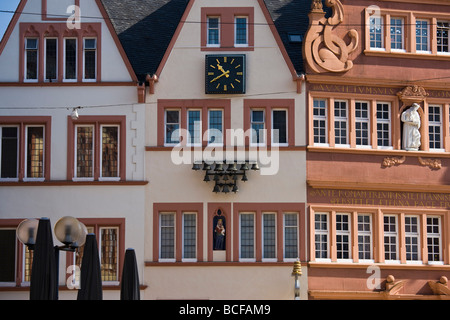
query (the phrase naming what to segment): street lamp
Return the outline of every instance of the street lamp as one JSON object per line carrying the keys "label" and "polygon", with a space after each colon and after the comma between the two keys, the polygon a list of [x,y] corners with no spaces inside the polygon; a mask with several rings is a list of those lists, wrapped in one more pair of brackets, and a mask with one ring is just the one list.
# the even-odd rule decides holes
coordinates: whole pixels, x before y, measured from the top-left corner
{"label": "street lamp", "polygon": [[294,300],[300,300],[300,281],[299,276],[303,275],[302,274],[301,268],[301,264],[299,260],[298,260],[294,262],[294,268],[293,266],[292,276],[295,276],[294,293]]}

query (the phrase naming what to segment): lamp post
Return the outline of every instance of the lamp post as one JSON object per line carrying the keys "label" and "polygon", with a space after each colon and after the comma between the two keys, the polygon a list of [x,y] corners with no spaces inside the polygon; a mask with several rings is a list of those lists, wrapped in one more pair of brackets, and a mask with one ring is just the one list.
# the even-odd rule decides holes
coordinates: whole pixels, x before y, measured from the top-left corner
{"label": "lamp post", "polygon": [[296,277],[295,278],[294,289],[294,300],[300,300],[300,281],[299,276],[303,275],[302,274],[301,268],[301,264],[299,260],[298,260],[294,262],[294,268],[293,266],[292,276]]}

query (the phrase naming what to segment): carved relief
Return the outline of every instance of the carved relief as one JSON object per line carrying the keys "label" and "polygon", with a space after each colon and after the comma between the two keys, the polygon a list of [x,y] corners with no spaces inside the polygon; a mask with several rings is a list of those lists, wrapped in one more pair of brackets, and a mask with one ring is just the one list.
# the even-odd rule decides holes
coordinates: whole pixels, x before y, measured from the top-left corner
{"label": "carved relief", "polygon": [[409,86],[404,88],[404,89],[397,93],[397,95],[401,101],[402,101],[407,104],[418,103],[420,103],[424,101],[428,96],[429,95],[423,87],[416,85],[412,85],[414,86]]}
{"label": "carved relief", "polygon": [[442,168],[441,160],[439,159],[425,159],[421,157],[418,157],[418,158],[420,165],[424,166],[428,166],[429,168],[434,170],[438,170]]}
{"label": "carved relief", "polygon": [[440,280],[436,282],[437,281],[428,281],[428,284],[435,295],[450,295],[450,290],[448,286],[448,280],[446,276],[441,276]]}
{"label": "carved relief", "polygon": [[386,296],[386,298],[390,296],[395,295],[403,288],[405,283],[404,282],[403,280],[395,281],[395,277],[392,275],[388,275],[388,276],[386,279],[386,287],[385,291],[381,292]]}
{"label": "carved relief", "polygon": [[344,18],[344,11],[343,6],[339,0],[325,0],[325,4],[332,9],[332,16],[326,19],[322,6],[321,0],[313,0],[309,16],[310,20],[309,28],[305,38],[304,49],[304,57],[310,67],[317,73],[328,72],[344,72],[350,70],[353,64],[348,55],[357,48],[359,36],[356,30],[352,29],[347,32],[348,37],[352,40],[347,45],[344,40],[332,33],[333,29],[343,22]]}
{"label": "carved relief", "polygon": [[391,167],[395,165],[399,165],[406,161],[406,157],[404,156],[402,157],[387,157],[383,159],[382,166],[385,167]]}

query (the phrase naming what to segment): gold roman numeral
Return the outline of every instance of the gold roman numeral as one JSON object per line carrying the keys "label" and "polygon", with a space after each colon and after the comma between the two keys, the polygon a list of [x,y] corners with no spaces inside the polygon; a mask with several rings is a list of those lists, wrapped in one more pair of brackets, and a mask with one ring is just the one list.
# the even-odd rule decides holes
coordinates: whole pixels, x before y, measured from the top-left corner
{"label": "gold roman numeral", "polygon": [[231,83],[230,82],[230,86],[234,89],[234,85]]}
{"label": "gold roman numeral", "polygon": [[243,72],[238,72],[235,74],[239,75],[243,75]]}
{"label": "gold roman numeral", "polygon": [[238,65],[234,68],[236,69],[240,67],[242,65]]}
{"label": "gold roman numeral", "polygon": [[227,91],[227,85],[224,85],[224,91]]}
{"label": "gold roman numeral", "polygon": [[216,68],[212,65],[209,66],[214,69]]}
{"label": "gold roman numeral", "polygon": [[214,72],[208,72],[208,75],[214,75]]}

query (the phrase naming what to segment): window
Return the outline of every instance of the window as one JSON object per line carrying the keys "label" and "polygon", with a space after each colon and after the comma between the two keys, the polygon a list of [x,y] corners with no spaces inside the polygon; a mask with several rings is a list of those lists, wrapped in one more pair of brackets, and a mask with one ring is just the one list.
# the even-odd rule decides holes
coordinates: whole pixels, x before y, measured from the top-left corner
{"label": "window", "polygon": [[26,172],[25,177],[30,179],[37,178],[44,178],[44,126],[27,126],[26,129]]}
{"label": "window", "polygon": [[438,21],[437,24],[437,52],[440,53],[449,53],[449,36],[450,24],[448,21],[444,22],[442,21]]}
{"label": "window", "polygon": [[403,29],[404,22],[404,18],[392,17],[390,21],[390,27],[391,49],[394,50],[404,50],[404,27]]}
{"label": "window", "polygon": [[251,143],[254,144],[264,144],[265,142],[265,114],[264,110],[251,110]]}
{"label": "window", "polygon": [[171,145],[176,144],[180,142],[180,131],[179,133],[180,125],[180,111],[178,110],[166,110],[165,113],[165,143]]}
{"label": "window", "polygon": [[86,126],[76,126],[76,169],[75,178],[93,178],[94,174],[94,126],[92,125]]}
{"label": "window", "polygon": [[337,259],[350,259],[351,257],[350,229],[350,218],[349,214],[342,214],[338,213],[340,214],[336,214],[336,247]]}
{"label": "window", "polygon": [[175,213],[166,213],[160,215],[160,233],[159,231],[160,237],[160,259],[175,259]]}
{"label": "window", "polygon": [[429,41],[429,24],[428,20],[418,19],[416,21],[416,51],[428,51],[430,50]]}
{"label": "window", "polygon": [[0,178],[3,179],[17,179],[18,177],[19,148],[19,128],[15,126],[0,126],[0,142],[1,146],[0,153],[0,163],[1,167]]}
{"label": "window", "polygon": [[440,217],[427,216],[427,237],[428,259],[429,262],[437,262],[442,261],[441,246],[441,232],[440,221],[441,221]]}
{"label": "window", "polygon": [[263,225],[263,250],[262,259],[276,259],[276,213],[265,213],[262,215]]}
{"label": "window", "polygon": [[207,45],[210,46],[220,46],[220,28],[219,30],[220,25],[220,21],[219,17],[208,17],[207,20]]}
{"label": "window", "polygon": [[390,128],[390,105],[387,103],[377,103],[377,137],[378,147],[391,147]]}
{"label": "window", "polygon": [[58,45],[58,39],[54,38],[46,38],[45,41],[45,80],[48,81],[57,81],[58,77],[57,70],[57,60],[58,54],[57,49]]}
{"label": "window", "polygon": [[327,105],[326,100],[322,99],[314,99],[313,114],[313,125],[314,139],[314,143],[319,144],[323,144],[327,143]]}
{"label": "window", "polygon": [[94,38],[85,38],[84,41],[84,75],[83,79],[86,80],[91,80],[91,81],[96,79],[96,75],[97,67],[96,69],[97,51],[97,40]]}
{"label": "window", "polygon": [[435,105],[431,105],[428,107],[428,111],[429,122],[428,120],[429,128],[429,148],[432,149],[443,150],[442,145],[442,127],[441,106]]}
{"label": "window", "polygon": [[119,176],[119,170],[118,172],[119,164],[119,126],[115,125],[102,125],[101,128],[102,137],[101,164],[101,178],[115,178]]}
{"label": "window", "polygon": [[26,38],[25,41],[25,80],[32,81],[38,81],[38,39],[34,38]]}
{"label": "window", "polygon": [[298,258],[298,214],[294,213],[285,213],[284,216],[284,259],[294,259]]}
{"label": "window", "polygon": [[209,123],[208,128],[209,136],[208,143],[213,144],[223,144],[223,111],[221,110],[211,110],[211,109],[207,111],[209,116],[208,125]]}
{"label": "window", "polygon": [[118,281],[119,271],[119,259],[118,255],[119,239],[118,240],[119,232],[119,227],[100,227],[100,235],[99,248],[101,267],[101,271],[102,281]]}
{"label": "window", "polygon": [[189,143],[192,145],[201,145],[202,139],[201,117],[201,110],[188,110],[188,125],[189,139]]}
{"label": "window", "polygon": [[397,240],[398,236],[397,231],[397,215],[384,215],[384,244],[385,260],[398,260],[398,250],[397,252],[398,247]]}
{"label": "window", "polygon": [[287,129],[287,110],[273,110],[272,113],[272,143],[275,144],[282,144],[284,145],[288,144]]}
{"label": "window", "polygon": [[67,80],[72,81],[77,80],[77,39],[71,38],[67,38],[63,40],[65,45],[64,48],[64,79]]}
{"label": "window", "polygon": [[348,144],[348,140],[347,119],[347,101],[334,101],[334,120],[335,140],[335,144],[342,145]]}
{"label": "window", "polygon": [[5,283],[15,283],[16,279],[16,244],[17,240],[16,235],[16,229],[0,229],[0,252],[2,253],[0,256],[0,284]]}
{"label": "window", "polygon": [[370,146],[369,135],[369,106],[368,102],[355,102],[355,112],[356,146]]}
{"label": "window", "polygon": [[235,46],[247,46],[248,44],[248,31],[247,26],[248,18],[246,17],[235,17]]}
{"label": "window", "polygon": [[380,49],[384,48],[383,39],[383,17],[371,17],[369,18],[370,26],[369,24],[370,44],[370,48],[373,49]]}
{"label": "window", "polygon": [[254,232],[255,234],[254,214],[250,213],[241,213],[239,216],[240,228],[239,232],[240,236],[240,259],[247,260],[249,259],[252,260],[255,258],[255,253]]}
{"label": "window", "polygon": [[314,215],[315,219],[315,257],[319,259],[324,259],[329,258],[328,249],[328,214],[324,213],[317,213]]}
{"label": "window", "polygon": [[368,260],[372,259],[372,231],[371,214],[358,214],[358,258],[361,260]]}
{"label": "window", "polygon": [[196,251],[197,253],[196,244],[197,233],[196,228],[197,223],[196,220],[196,213],[183,213],[183,244],[182,242],[183,250],[183,260],[196,260]]}
{"label": "window", "polygon": [[419,250],[420,246],[419,227],[419,220],[418,216],[405,216],[405,236],[406,258],[407,261],[416,261],[420,260],[420,254]]}

